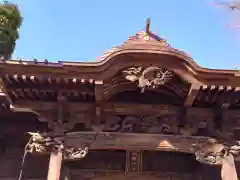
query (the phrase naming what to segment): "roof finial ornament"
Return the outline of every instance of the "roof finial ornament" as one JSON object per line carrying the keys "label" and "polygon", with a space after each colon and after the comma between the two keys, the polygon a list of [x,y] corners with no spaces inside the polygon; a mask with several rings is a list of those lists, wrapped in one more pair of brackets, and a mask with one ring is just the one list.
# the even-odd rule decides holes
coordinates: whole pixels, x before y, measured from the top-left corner
{"label": "roof finial ornament", "polygon": [[149,34],[150,32],[150,18],[147,18],[146,22],[145,33]]}

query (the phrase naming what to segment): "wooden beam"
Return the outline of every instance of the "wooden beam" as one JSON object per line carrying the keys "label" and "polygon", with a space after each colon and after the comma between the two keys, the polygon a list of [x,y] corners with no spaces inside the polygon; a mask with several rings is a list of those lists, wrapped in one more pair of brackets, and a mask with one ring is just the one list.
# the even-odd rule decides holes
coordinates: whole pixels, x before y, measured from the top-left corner
{"label": "wooden beam", "polygon": [[199,83],[193,83],[190,88],[188,94],[188,95],[185,101],[184,105],[187,107],[193,106],[192,105],[195,99],[196,98],[201,86],[201,84]]}
{"label": "wooden beam", "polygon": [[64,87],[57,87],[57,85],[55,86],[50,87],[48,86],[43,87],[45,88],[41,88],[31,87],[30,85],[27,87],[23,87],[25,86],[21,87],[19,84],[19,87],[10,87],[8,88],[9,92],[13,92],[18,93],[19,88],[20,89],[24,91],[30,91],[35,93],[33,94],[38,94],[44,92],[53,92],[58,91],[60,90],[61,92],[70,93],[79,94],[79,92],[86,92],[91,95],[93,95],[93,93],[89,87],[85,86],[81,86],[78,88],[74,89],[70,89],[66,87],[67,85]]}
{"label": "wooden beam", "polygon": [[158,134],[149,134],[127,133],[108,133],[102,132],[97,135],[97,138],[95,132],[77,132],[73,133],[69,133],[64,136],[65,142],[65,146],[75,147],[77,148],[81,147],[86,144],[90,144],[90,149],[116,149],[123,150],[121,149],[136,150],[141,150],[172,151],[176,151],[188,153],[193,153],[193,144],[200,144],[204,143],[208,140],[212,140],[214,142],[214,138],[195,136],[189,136],[191,137],[185,136],[170,135]]}
{"label": "wooden beam", "polygon": [[[155,105],[142,104],[124,103],[104,103],[103,106],[105,112],[110,113],[114,112],[118,115],[143,115],[150,116],[154,114],[159,114],[159,115],[168,117],[169,116],[177,116],[179,115],[180,107],[175,106],[171,105],[165,105],[161,104]],[[54,112],[57,108],[57,103],[55,102],[37,101],[21,101],[21,100],[14,102],[14,108],[20,108],[29,109],[29,111],[41,112],[41,113],[45,112],[48,114],[54,114]],[[187,109],[190,114],[192,114],[192,118],[197,121],[199,117],[201,117],[208,118],[206,117],[212,118],[212,113],[210,113],[211,109],[209,108],[202,108],[188,107]],[[81,113],[90,108],[94,108],[94,104],[88,103],[67,102],[67,106],[70,112],[73,113],[81,112]],[[229,109],[229,114],[231,118],[235,118],[238,117],[239,111],[240,110]],[[193,117],[197,114],[197,118]]]}
{"label": "wooden beam", "polygon": [[[15,102],[14,105],[17,108],[27,108],[40,111],[45,111],[50,110],[57,109],[57,105],[59,105],[55,102],[41,101],[33,101],[23,100],[19,100]],[[85,107],[89,106],[89,103],[73,103],[75,102],[69,103],[68,101],[68,107],[69,105],[71,110],[73,107],[80,106],[87,106]]]}
{"label": "wooden beam", "polygon": [[[181,109],[177,106],[160,104],[156,105],[148,104],[144,104],[124,103],[104,103],[103,105],[104,111],[109,112],[115,112],[120,115],[125,115],[127,114],[132,115],[141,114],[141,112],[146,115],[151,115],[157,113],[168,116],[171,115],[178,115],[179,109]],[[32,109],[36,111],[47,111],[50,109],[56,109],[57,104],[55,102],[39,101],[25,101],[19,100],[14,103],[14,106],[20,108],[27,108]],[[94,104],[77,102],[68,102],[67,104],[69,110],[86,109],[94,106]],[[187,109],[191,109],[191,112],[197,111],[196,112],[202,111],[204,114],[204,111],[209,111],[209,108],[198,108],[190,107]]]}

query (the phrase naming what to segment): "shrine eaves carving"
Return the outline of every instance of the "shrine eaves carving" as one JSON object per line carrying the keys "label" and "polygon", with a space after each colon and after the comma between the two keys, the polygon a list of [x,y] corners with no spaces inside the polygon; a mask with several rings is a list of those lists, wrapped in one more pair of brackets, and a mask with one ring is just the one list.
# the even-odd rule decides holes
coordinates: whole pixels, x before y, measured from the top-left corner
{"label": "shrine eaves carving", "polygon": [[163,84],[172,78],[174,74],[173,75],[173,71],[164,68],[158,67],[146,67],[148,68],[140,67],[132,67],[123,71],[123,73],[126,79],[130,81],[134,82],[138,81],[138,85],[140,89],[141,87],[141,92],[144,92],[146,87],[153,88],[153,89]]}

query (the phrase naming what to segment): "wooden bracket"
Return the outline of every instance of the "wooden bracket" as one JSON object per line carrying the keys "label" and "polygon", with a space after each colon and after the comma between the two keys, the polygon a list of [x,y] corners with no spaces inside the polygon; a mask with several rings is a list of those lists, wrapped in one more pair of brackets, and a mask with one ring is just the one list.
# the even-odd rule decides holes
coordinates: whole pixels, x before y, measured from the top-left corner
{"label": "wooden bracket", "polygon": [[9,104],[13,104],[12,100],[8,94],[4,83],[2,78],[0,78],[0,98],[5,98]]}
{"label": "wooden bracket", "polygon": [[201,85],[200,83],[193,83],[190,88],[188,94],[188,95],[185,101],[184,106],[188,107],[192,106],[193,103],[200,89]]}

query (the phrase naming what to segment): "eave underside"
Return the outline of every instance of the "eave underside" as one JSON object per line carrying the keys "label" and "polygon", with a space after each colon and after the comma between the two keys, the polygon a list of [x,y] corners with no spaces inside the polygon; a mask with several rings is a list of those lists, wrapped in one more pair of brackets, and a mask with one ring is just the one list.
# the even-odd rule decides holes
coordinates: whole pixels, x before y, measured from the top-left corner
{"label": "eave underside", "polygon": [[[182,81],[180,77],[177,76],[170,81],[159,87],[153,90],[146,91],[145,95],[140,93],[140,90],[136,83],[127,81],[120,75],[102,81],[102,85],[97,88],[95,79],[67,78],[39,77],[29,76],[23,75],[14,75],[12,76],[6,75],[1,79],[4,86],[5,101],[4,106],[8,107],[10,102],[19,100],[38,101],[57,101],[58,95],[65,96],[66,100],[70,102],[93,102],[99,100],[99,92],[97,95],[96,92],[100,88],[102,88],[100,98],[105,101],[126,102],[134,102],[134,100],[124,98],[123,96],[130,97],[136,96],[136,103],[144,103],[144,101],[138,101],[141,99],[145,99],[146,103],[159,104],[168,104],[183,105],[191,99],[189,106],[193,105],[195,107],[209,107],[220,106],[225,103],[229,104],[229,108],[238,108],[240,96],[239,91],[239,87],[219,85],[203,85],[188,84]],[[151,95],[149,93],[154,93],[154,97],[159,97],[158,101],[155,100],[149,101]],[[192,86],[198,86],[195,94],[190,94]],[[165,96],[168,100],[161,101]],[[127,92],[132,93],[129,96]],[[146,94],[150,95],[149,98]]]}

